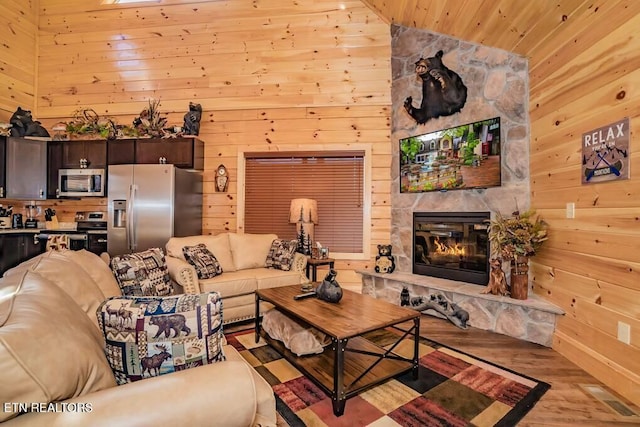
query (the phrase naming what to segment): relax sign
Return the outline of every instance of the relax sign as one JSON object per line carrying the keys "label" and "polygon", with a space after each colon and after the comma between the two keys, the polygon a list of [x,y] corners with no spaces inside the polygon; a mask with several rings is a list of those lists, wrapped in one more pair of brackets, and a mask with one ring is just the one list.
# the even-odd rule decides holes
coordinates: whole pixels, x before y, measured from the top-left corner
{"label": "relax sign", "polygon": [[629,139],[630,134],[629,117],[619,121],[583,134],[582,139],[582,183],[584,184],[624,179],[629,179]]}

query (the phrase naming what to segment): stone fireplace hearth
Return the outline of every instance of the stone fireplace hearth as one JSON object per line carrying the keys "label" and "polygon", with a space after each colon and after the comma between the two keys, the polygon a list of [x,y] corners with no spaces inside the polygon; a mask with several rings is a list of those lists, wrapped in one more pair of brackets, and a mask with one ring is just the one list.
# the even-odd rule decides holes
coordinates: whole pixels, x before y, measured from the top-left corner
{"label": "stone fireplace hearth", "polygon": [[456,304],[469,313],[468,326],[503,334],[550,347],[558,316],[564,315],[564,310],[531,294],[527,300],[519,300],[506,297],[480,293],[483,288],[477,285],[445,279],[398,272],[387,274],[360,270],[356,272],[362,275],[362,293],[399,305],[402,288],[407,287],[411,296],[422,296],[428,299],[431,293],[443,293],[447,299]]}

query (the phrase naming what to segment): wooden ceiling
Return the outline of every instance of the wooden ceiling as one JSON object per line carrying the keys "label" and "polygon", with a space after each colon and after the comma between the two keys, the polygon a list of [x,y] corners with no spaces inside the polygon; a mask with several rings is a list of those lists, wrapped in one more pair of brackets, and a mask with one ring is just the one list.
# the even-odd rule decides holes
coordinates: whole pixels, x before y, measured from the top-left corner
{"label": "wooden ceiling", "polygon": [[423,28],[428,30],[453,36],[460,39],[506,50],[530,58],[542,55],[550,49],[546,46],[558,37],[565,41],[599,10],[601,14],[613,4],[621,3],[617,1],[609,1],[609,6],[605,0],[558,0],[532,1],[498,0],[487,1],[475,0],[362,0],[385,21],[410,27]]}

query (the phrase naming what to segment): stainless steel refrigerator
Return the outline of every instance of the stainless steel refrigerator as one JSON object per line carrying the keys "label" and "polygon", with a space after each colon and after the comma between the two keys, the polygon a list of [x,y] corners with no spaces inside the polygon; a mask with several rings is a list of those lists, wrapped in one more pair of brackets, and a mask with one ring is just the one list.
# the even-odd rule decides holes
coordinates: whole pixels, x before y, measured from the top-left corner
{"label": "stainless steel refrigerator", "polygon": [[179,237],[202,234],[202,172],[177,168],[167,164],[130,164],[108,166],[108,227],[107,243],[108,253],[112,256],[142,251],[154,247],[164,248],[169,238],[175,236]]}

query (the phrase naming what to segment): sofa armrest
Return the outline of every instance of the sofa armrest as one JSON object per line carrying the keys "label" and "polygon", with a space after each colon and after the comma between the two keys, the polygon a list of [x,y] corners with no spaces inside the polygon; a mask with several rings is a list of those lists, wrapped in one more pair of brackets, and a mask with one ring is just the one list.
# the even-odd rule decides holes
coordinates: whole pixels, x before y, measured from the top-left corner
{"label": "sofa armrest", "polygon": [[182,288],[184,293],[189,294],[197,294],[201,293],[197,273],[194,267],[186,261],[170,256],[165,257],[170,278],[180,285]]}
{"label": "sofa armrest", "polygon": [[271,421],[256,412],[257,402],[255,385],[249,364],[239,361],[225,361],[138,381],[88,394],[57,404],[58,411],[46,412],[31,412],[6,421],[2,427],[32,426],[65,427],[93,426],[91,427],[134,426],[174,427],[183,425],[241,427],[261,425],[275,427],[275,420]]}

